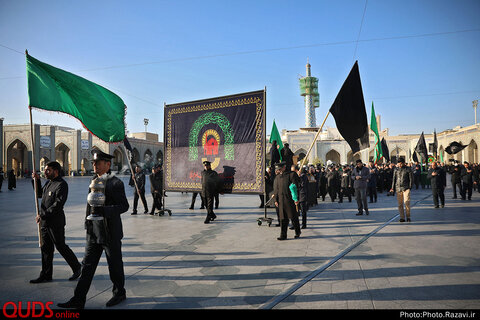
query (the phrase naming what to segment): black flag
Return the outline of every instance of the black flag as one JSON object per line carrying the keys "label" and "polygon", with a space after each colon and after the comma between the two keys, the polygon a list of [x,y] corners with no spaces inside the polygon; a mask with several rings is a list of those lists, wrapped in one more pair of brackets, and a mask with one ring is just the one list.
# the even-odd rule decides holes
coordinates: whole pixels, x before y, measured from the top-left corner
{"label": "black flag", "polygon": [[437,159],[437,154],[438,146],[438,142],[436,133],[436,129],[434,129],[434,137],[433,150],[433,154],[436,161]]}
{"label": "black flag", "polygon": [[386,162],[390,162],[389,150],[386,142],[384,138],[382,138],[381,142],[382,152],[383,156],[386,161]]}
{"label": "black flag", "polygon": [[462,145],[462,144],[455,141],[451,143],[445,148],[445,151],[449,154],[455,154],[459,152],[468,146],[466,145]]}
{"label": "black flag", "polygon": [[419,139],[415,148],[415,150],[422,158],[422,162],[425,161],[427,161],[428,157],[428,153],[424,136],[424,135],[423,131]]}
{"label": "black flag", "polygon": [[356,61],[329,111],[335,119],[337,128],[342,136],[350,146],[353,153],[369,147],[369,130],[362,89],[358,65],[358,61]]}
{"label": "black flag", "polygon": [[413,153],[412,158],[414,162],[419,162],[418,159],[417,154],[414,149]]}

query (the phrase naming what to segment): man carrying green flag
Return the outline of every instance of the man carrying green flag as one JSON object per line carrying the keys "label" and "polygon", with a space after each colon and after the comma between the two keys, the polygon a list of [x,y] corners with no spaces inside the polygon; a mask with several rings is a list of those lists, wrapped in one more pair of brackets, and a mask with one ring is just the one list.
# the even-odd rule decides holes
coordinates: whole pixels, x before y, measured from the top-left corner
{"label": "man carrying green flag", "polygon": [[[112,92],[90,81],[42,62],[30,56],[26,53],[28,91],[30,114],[30,122],[32,128],[32,108],[64,113],[68,114],[78,119],[86,129],[103,141],[110,143],[121,142],[128,146],[125,135],[125,105],[121,98]],[[94,276],[95,271],[104,250],[106,254],[110,278],[113,284],[113,297],[106,303],[107,307],[116,305],[126,299],[125,280],[121,248],[121,240],[123,236],[123,230],[120,215],[128,210],[129,205],[125,193],[123,182],[111,174],[112,155],[104,153],[99,150],[92,150],[92,162],[95,174],[92,181],[103,180],[105,204],[98,206],[88,202],[85,223],[87,237],[85,250],[80,277],[74,292],[74,297],[67,302],[57,304],[62,308],[84,308],[87,294]],[[33,153],[34,172],[35,170],[35,154]],[[37,215],[38,217],[38,201],[36,195]],[[42,237],[38,238],[43,249]],[[31,130],[32,142],[33,146],[33,130]],[[89,217],[95,214],[96,220]]]}
{"label": "man carrying green flag", "polygon": [[374,105],[372,101],[371,118],[371,122],[370,127],[372,131],[373,131],[375,136],[374,139],[374,156],[373,160],[375,164],[383,157],[383,153],[381,144],[380,143],[380,138],[379,136],[377,123],[374,109]]}
{"label": "man carrying green flag", "polygon": [[282,159],[281,155],[281,151],[283,148],[283,144],[278,130],[274,119],[272,129],[269,142],[269,143],[273,144],[270,150],[270,155],[271,167],[273,167],[275,163],[279,163]]}

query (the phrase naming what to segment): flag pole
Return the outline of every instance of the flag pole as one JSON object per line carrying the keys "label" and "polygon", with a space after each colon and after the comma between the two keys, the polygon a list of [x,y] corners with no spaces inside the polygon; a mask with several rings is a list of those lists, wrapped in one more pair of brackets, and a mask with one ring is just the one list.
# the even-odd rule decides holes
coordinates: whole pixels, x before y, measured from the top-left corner
{"label": "flag pole", "polygon": [[[35,147],[34,138],[33,127],[32,114],[32,110],[31,106],[29,106],[30,125],[31,141],[32,149],[32,153],[33,171],[35,175],[36,173],[36,166]],[[37,190],[37,179],[33,177],[34,185],[34,195],[36,211],[36,216],[39,217],[39,208]],[[38,228],[38,239],[39,246],[40,248],[43,244],[43,240],[41,236],[41,229],[39,221],[37,224]],[[27,50],[25,54],[28,54]]]}
{"label": "flag pole", "polygon": [[300,169],[302,168],[307,160],[312,149],[321,131],[330,113],[330,111],[328,111],[324,119],[313,140],[306,155],[303,159],[301,163]]}
{"label": "flag pole", "polygon": [[125,155],[127,159],[128,164],[132,174],[132,179],[134,182],[135,188],[140,199],[141,199],[141,197],[140,192],[135,179],[135,174],[134,174],[130,159],[129,159],[127,151],[125,147],[125,145],[123,145],[123,149],[125,153]]}

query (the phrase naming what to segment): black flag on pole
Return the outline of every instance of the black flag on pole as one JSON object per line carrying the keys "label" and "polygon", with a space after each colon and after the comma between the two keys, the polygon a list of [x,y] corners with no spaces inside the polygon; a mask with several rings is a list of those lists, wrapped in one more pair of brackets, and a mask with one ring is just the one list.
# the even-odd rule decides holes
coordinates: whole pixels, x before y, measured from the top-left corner
{"label": "black flag on pole", "polygon": [[438,150],[438,142],[436,133],[436,129],[434,129],[434,138],[433,149],[433,153],[435,160],[437,160]]}
{"label": "black flag on pole", "polygon": [[386,162],[390,162],[389,150],[386,142],[384,138],[382,138],[381,142],[382,152],[383,156],[386,161]]}
{"label": "black flag on pole", "polygon": [[449,154],[455,154],[459,152],[468,146],[466,145],[462,145],[461,143],[454,141],[448,145],[445,149],[445,151]]}
{"label": "black flag on pole", "polygon": [[422,162],[427,160],[428,158],[428,153],[424,136],[424,135],[423,131],[419,139],[415,148],[415,150],[422,158]]}
{"label": "black flag on pole", "polygon": [[329,111],[335,119],[337,128],[342,136],[350,146],[353,153],[369,147],[369,129],[365,107],[359,71],[358,65],[358,61],[356,61]]}

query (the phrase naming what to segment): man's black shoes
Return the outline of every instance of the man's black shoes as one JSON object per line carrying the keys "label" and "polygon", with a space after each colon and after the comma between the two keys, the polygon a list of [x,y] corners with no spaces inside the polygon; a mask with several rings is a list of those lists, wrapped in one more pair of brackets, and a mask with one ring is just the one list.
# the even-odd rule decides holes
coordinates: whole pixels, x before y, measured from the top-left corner
{"label": "man's black shoes", "polygon": [[78,270],[73,273],[73,275],[67,280],[71,281],[75,280],[79,278],[81,274],[81,268],[82,267],[78,268]]}
{"label": "man's black shoes", "polygon": [[70,300],[64,303],[58,303],[57,306],[61,308],[68,309],[84,309],[85,302],[83,301],[78,300],[74,298],[71,298]]}
{"label": "man's black shoes", "polygon": [[38,278],[31,280],[30,281],[31,284],[35,284],[47,282],[51,282],[52,280],[52,278],[51,277],[47,277],[43,275],[40,275]]}
{"label": "man's black shoes", "polygon": [[107,308],[108,307],[114,306],[120,303],[126,299],[126,295],[124,294],[120,295],[114,295],[106,304]]}

